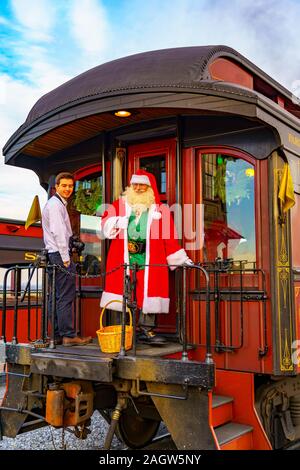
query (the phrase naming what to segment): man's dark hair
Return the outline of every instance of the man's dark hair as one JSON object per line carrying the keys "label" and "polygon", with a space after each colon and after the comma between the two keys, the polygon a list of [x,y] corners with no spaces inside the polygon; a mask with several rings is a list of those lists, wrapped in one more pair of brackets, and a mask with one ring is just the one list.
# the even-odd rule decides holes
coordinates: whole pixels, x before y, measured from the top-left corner
{"label": "man's dark hair", "polygon": [[73,174],[72,174],[69,172],[62,172],[57,175],[55,180],[55,184],[59,185],[62,178],[63,179],[72,179],[74,183],[74,178]]}

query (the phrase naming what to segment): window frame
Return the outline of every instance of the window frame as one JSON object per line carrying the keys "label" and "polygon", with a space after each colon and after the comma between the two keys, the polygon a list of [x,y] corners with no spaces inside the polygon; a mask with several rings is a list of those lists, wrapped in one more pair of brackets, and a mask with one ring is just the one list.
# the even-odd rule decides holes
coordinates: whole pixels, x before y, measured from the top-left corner
{"label": "window frame", "polygon": [[[96,164],[88,165],[88,166],[81,168],[75,172],[74,173],[74,181],[75,183],[85,178],[88,179],[95,174],[100,173],[102,174],[102,178],[103,180],[104,176],[102,169],[102,165],[98,163]],[[100,268],[101,272],[103,270],[105,255],[105,249],[103,244],[99,238],[99,244],[100,248],[103,253],[101,253]],[[88,277],[83,284],[94,284],[92,279],[88,280]],[[81,234],[81,220],[79,225],[80,231]],[[100,218],[100,216],[94,216]]]}
{"label": "window frame", "polygon": [[[220,154],[244,160],[253,166],[254,170],[254,222],[255,226],[254,230],[255,236],[255,252],[256,266],[258,267],[261,263],[260,256],[259,243],[261,232],[261,227],[260,223],[261,217],[261,211],[260,204],[261,192],[259,187],[259,183],[261,176],[259,162],[255,157],[242,150],[226,146],[197,146],[192,148],[195,156],[195,185],[197,179],[198,186],[201,190],[201,194],[197,194],[195,190],[195,203],[202,204],[204,203],[202,174],[203,168],[203,161],[202,154]],[[199,177],[202,182],[199,182]]]}

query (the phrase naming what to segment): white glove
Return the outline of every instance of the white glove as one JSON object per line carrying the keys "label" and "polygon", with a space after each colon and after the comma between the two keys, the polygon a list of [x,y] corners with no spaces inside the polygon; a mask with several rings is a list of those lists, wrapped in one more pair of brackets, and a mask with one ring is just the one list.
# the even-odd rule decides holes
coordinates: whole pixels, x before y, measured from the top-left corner
{"label": "white glove", "polygon": [[194,262],[189,258],[187,258],[184,263],[183,265],[189,267],[194,266]]}
{"label": "white glove", "polygon": [[121,217],[122,216],[118,217],[118,219],[116,223],[116,227],[120,229],[125,229],[123,230],[127,229],[128,225],[128,217],[125,216]]}

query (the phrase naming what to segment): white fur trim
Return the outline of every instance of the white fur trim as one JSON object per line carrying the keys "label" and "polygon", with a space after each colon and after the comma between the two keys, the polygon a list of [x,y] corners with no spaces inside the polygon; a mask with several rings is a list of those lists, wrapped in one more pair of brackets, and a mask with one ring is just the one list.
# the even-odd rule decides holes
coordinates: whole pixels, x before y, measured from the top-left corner
{"label": "white fur trim", "polygon": [[154,220],[160,220],[162,217],[161,213],[157,211],[155,211],[152,216]]}
{"label": "white fur trim", "polygon": [[117,226],[118,221],[119,217],[114,216],[109,218],[108,218],[103,227],[103,233],[105,237],[105,238],[112,239],[116,238],[120,231],[120,230]]}
{"label": "white fur trim", "polygon": [[147,239],[146,248],[146,252],[144,282],[144,296],[142,312],[146,314],[149,313],[168,313],[170,300],[169,298],[153,297],[148,297],[149,270],[150,252],[150,247],[151,243],[150,238],[150,231],[152,222],[155,218],[155,214],[161,214],[156,211],[156,206],[152,205],[149,210],[148,220],[147,225],[147,230],[146,241]]}
{"label": "white fur trim", "polygon": [[119,219],[117,223],[117,227],[121,229],[127,229],[128,225],[128,217],[124,216],[125,217],[119,217]]}
{"label": "white fur trim", "polygon": [[146,300],[147,302],[148,294],[149,270],[150,250],[150,231],[152,220],[152,216],[155,210],[155,205],[152,205],[149,210],[148,217],[146,233],[146,250],[145,261],[146,267],[145,265],[144,282],[144,292],[143,309],[144,314],[144,307]]}
{"label": "white fur trim", "polygon": [[143,313],[147,314],[150,313],[169,313],[169,308],[170,300],[169,298],[153,297],[146,297],[145,299],[144,297],[143,308]]}
{"label": "white fur trim", "polygon": [[[105,307],[110,301],[117,300],[123,302],[123,296],[119,294],[116,294],[104,291],[102,294],[102,295],[100,303],[100,307]],[[108,307],[109,309],[118,311],[122,311],[122,304],[118,302],[112,302]]]}
{"label": "white fur trim", "polygon": [[180,266],[184,264],[189,258],[185,250],[183,248],[172,254],[167,257],[167,261],[169,265],[176,265],[174,266],[170,266],[171,271],[172,270],[176,269],[176,266]]}
{"label": "white fur trim", "polygon": [[[127,264],[128,268],[127,269],[127,275],[131,274],[130,273],[129,257],[128,246],[128,231],[126,230],[124,230],[124,264]],[[125,204],[126,218],[129,220],[132,210],[131,206],[125,201]]]}
{"label": "white fur trim", "polygon": [[134,175],[136,174],[132,175],[130,182],[130,184],[145,184],[149,186],[151,186],[150,180],[149,180],[148,176],[144,175]]}

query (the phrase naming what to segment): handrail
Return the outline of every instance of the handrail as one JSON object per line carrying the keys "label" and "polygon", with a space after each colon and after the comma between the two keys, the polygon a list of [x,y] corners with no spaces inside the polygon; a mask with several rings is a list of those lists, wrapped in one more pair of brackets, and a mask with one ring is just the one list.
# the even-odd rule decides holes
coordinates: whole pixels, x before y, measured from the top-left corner
{"label": "handrail", "polygon": [[9,273],[15,270],[15,267],[10,267],[5,273],[3,283],[3,295],[2,314],[2,330],[1,341],[6,342],[6,319],[7,299],[7,280]]}
{"label": "handrail", "polygon": [[[209,298],[215,302],[215,335],[216,339],[214,345],[216,352],[233,351],[242,348],[244,343],[244,309],[243,305],[246,300],[263,301],[262,323],[263,335],[263,345],[258,352],[260,357],[266,356],[268,350],[267,331],[267,321],[266,302],[267,298],[266,287],[266,273],[260,268],[256,268],[255,265],[251,268],[245,268],[246,261],[239,261],[239,268],[230,260],[216,260],[216,262],[208,262],[202,263],[209,275],[214,277],[214,282],[213,289],[210,291]],[[219,312],[219,303],[222,301],[229,301],[229,326],[230,344],[223,345],[220,337]],[[238,344],[233,345],[232,336],[232,301],[237,300],[240,305],[240,339]],[[257,289],[244,285],[244,274],[252,274],[256,276]],[[199,288],[190,292],[191,295],[204,295],[204,289]],[[239,286],[232,286],[233,275],[239,276]],[[229,285],[222,287],[220,283],[221,276],[225,276]],[[230,297],[227,300],[226,296]]]}
{"label": "handrail", "polygon": [[[38,309],[43,306],[39,302],[40,292],[43,291],[39,289],[38,282],[38,275],[37,278],[37,285],[35,291],[36,300],[32,303],[31,295],[33,291],[30,284],[28,282],[24,291],[20,286],[22,278],[22,273],[28,271],[28,278],[32,279],[33,272],[31,272],[32,265],[24,266],[20,266],[16,265],[7,269],[4,275],[3,282],[3,287],[2,291],[3,295],[2,302],[2,324],[0,340],[5,343],[7,342],[7,320],[8,300],[7,295],[9,291],[12,295],[13,301],[11,306],[13,309],[13,318],[12,325],[11,344],[16,345],[18,344],[18,321],[21,308],[27,307],[27,342],[32,342],[31,334],[32,318],[32,309],[36,308],[36,335],[37,337],[38,317]],[[14,284],[13,289],[8,289],[8,275],[13,272],[14,274]],[[27,302],[24,302],[26,294],[27,294]],[[25,329],[21,332],[25,335],[26,331]]]}
{"label": "handrail", "polygon": [[208,365],[209,364],[213,363],[212,353],[211,336],[211,323],[210,300],[210,280],[209,275],[206,269],[199,264],[195,264],[191,266],[191,269],[197,269],[202,272],[205,277],[206,285],[206,356],[205,361]]}
{"label": "handrail", "polygon": [[[31,285],[36,267],[42,270],[42,278],[40,324],[40,333],[36,335],[36,339],[47,345],[52,349],[56,349],[54,334],[54,323],[56,303],[56,290],[57,270],[65,270],[70,275],[80,277],[78,273],[70,273],[61,266],[53,265],[48,262],[45,262],[38,265],[22,267],[16,266],[8,269],[5,274],[4,279],[4,287],[2,317],[2,333],[1,340],[6,342],[7,289],[7,281],[9,273],[15,271],[14,302],[14,314],[13,325],[12,344],[18,344],[18,313],[20,305],[24,300],[27,292],[28,296],[27,305],[28,310],[27,329],[27,336],[29,341],[33,340],[30,338],[32,322],[31,310],[34,306],[31,301],[30,294],[35,290]],[[187,344],[187,294],[188,290],[187,279],[187,271],[196,270],[204,277],[205,282],[206,320],[206,354],[205,363],[212,363],[211,326],[210,297],[210,279],[209,274],[205,268],[199,264],[195,264],[190,266],[184,266],[170,265],[182,270],[183,276],[182,280],[183,284],[182,310],[181,313],[182,361],[188,361]],[[137,305],[136,288],[136,273],[140,266],[134,265],[130,266],[126,263],[117,267],[124,269],[122,318],[121,341],[121,347],[119,353],[121,357],[126,355],[125,346],[125,334],[126,314],[127,304],[129,304],[133,311],[133,349],[131,354],[136,355],[136,344],[135,337]],[[28,270],[28,281],[25,290],[20,294],[18,291],[18,282],[23,270]],[[48,313],[47,291],[49,282],[51,286],[51,308]],[[151,267],[171,267],[167,264],[151,264]],[[37,275],[36,280],[38,284],[38,269],[36,269]],[[48,333],[48,326],[50,326],[50,339]],[[105,275],[102,273],[99,277]]]}

